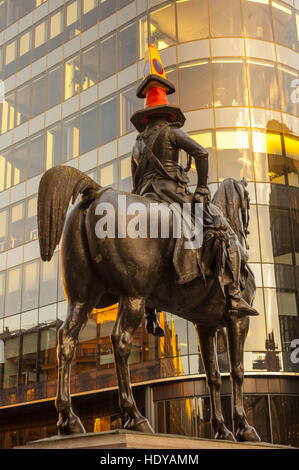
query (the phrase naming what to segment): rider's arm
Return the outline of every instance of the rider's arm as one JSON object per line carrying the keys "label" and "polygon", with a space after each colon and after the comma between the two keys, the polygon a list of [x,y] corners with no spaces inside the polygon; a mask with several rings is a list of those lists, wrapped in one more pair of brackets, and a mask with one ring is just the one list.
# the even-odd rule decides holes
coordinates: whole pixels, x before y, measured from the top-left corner
{"label": "rider's arm", "polygon": [[208,151],[188,135],[184,130],[177,128],[172,128],[170,134],[171,142],[175,148],[184,150],[188,154],[194,158],[197,172],[198,176],[198,188],[207,188],[208,170]]}

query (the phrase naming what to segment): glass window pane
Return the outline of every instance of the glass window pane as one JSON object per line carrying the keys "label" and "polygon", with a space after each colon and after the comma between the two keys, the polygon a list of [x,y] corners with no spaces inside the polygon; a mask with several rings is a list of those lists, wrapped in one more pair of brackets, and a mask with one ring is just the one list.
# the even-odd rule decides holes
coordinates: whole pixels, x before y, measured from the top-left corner
{"label": "glass window pane", "polygon": [[16,185],[20,183],[26,179],[27,156],[27,139],[26,139],[19,143],[14,146],[13,157],[13,164],[11,177],[12,185]]}
{"label": "glass window pane", "polygon": [[[248,60],[249,84],[250,98],[252,106],[262,107],[276,109],[280,109],[280,100],[278,84],[276,67],[274,63]],[[267,82],[267,87],[263,86]]]}
{"label": "glass window pane", "polygon": [[6,250],[7,248],[7,244],[8,224],[8,210],[7,208],[0,211],[0,252],[2,252]]}
{"label": "glass window pane", "polygon": [[[210,62],[209,60],[200,61],[191,63],[186,63],[179,66],[180,98],[180,105],[184,111],[192,110],[202,108],[212,107],[211,71]],[[194,83],[196,83],[197,87],[194,87]]]}
{"label": "glass window pane", "polygon": [[242,25],[241,4],[240,0],[226,0],[224,3],[223,0],[209,0],[210,10],[210,20],[211,36],[216,37],[223,37],[242,36]]}
{"label": "glass window pane", "polygon": [[279,134],[265,133],[256,131],[252,131],[252,139],[254,160],[255,172],[255,179],[258,181],[268,182],[280,184],[285,184],[285,177],[284,160],[282,156],[281,136]]}
{"label": "glass window pane", "polygon": [[6,44],[6,45],[4,49],[4,68],[3,70],[4,78],[6,78],[12,74],[16,72],[16,67],[17,45],[17,40],[15,39]]}
{"label": "glass window pane", "polygon": [[[1,319],[4,315],[4,310],[5,292],[5,280],[6,274],[5,272],[1,272],[0,275],[0,317]],[[1,214],[0,216],[1,218]]]}
{"label": "glass window pane", "polygon": [[114,13],[116,10],[116,0],[100,0],[99,3],[99,16],[100,20],[102,20],[107,17]]}
{"label": "glass window pane", "polygon": [[122,157],[119,161],[119,172],[120,176],[119,181],[119,189],[123,191],[130,192],[131,192],[132,188],[131,166],[131,157],[130,155]]}
{"label": "glass window pane", "polygon": [[0,114],[1,134],[2,134],[10,130],[14,127],[15,113],[15,92],[12,92],[5,95],[3,102],[0,107]]}
{"label": "glass window pane", "polygon": [[249,395],[244,395],[244,406],[247,420],[253,426],[254,426],[262,441],[265,442],[271,442],[270,430],[269,413],[268,402],[267,396]]}
{"label": "glass window pane", "polygon": [[120,136],[124,135],[135,129],[130,120],[130,119],[134,112],[138,109],[139,105],[139,101],[136,95],[136,91],[137,85],[135,84],[120,91]]}
{"label": "glass window pane", "polygon": [[5,314],[6,316],[15,314],[20,312],[21,308],[21,300],[22,278],[22,266],[18,266],[18,267],[8,270],[7,273],[6,293],[5,300]]}
{"label": "glass window pane", "polygon": [[[212,131],[204,131],[202,132],[198,132],[190,134],[191,137],[201,145],[208,150],[209,156],[209,168],[208,183],[217,182],[217,173],[216,156],[215,133]],[[188,175],[190,179],[190,185],[197,185],[197,174],[195,164],[193,160],[191,167],[191,169]]]}
{"label": "glass window pane", "polygon": [[64,162],[79,155],[79,119],[78,115],[76,115],[66,119],[62,122],[62,161]]}
{"label": "glass window pane", "polygon": [[149,27],[150,37],[150,44],[154,45],[158,50],[165,49],[171,45],[176,43],[175,13],[174,3],[171,1],[169,4],[151,12],[149,16],[150,28]]}
{"label": "glass window pane", "polygon": [[9,248],[13,248],[23,243],[24,239],[24,224],[25,206],[25,202],[23,201],[10,206],[10,214],[9,237]]}
{"label": "glass window pane", "polygon": [[40,343],[39,360],[39,381],[41,382],[51,380],[55,380],[56,378],[56,328],[52,327],[45,330],[41,331]]}
{"label": "glass window pane", "polygon": [[116,33],[114,33],[100,40],[99,45],[100,48],[99,53],[99,68],[100,72],[99,77],[100,81],[105,79],[112,74],[116,73]]}
{"label": "glass window pane", "polygon": [[97,131],[98,127],[97,122],[97,105],[95,104],[81,111],[80,116],[80,154],[82,154],[89,151],[97,146]]}
{"label": "glass window pane", "polygon": [[25,241],[32,241],[37,239],[38,237],[37,222],[37,197],[36,195],[27,199],[26,204],[26,209],[25,230]]}
{"label": "glass window pane", "polygon": [[18,373],[19,357],[20,337],[14,337],[16,338],[7,339],[5,342],[5,351],[4,374],[4,378],[3,387],[4,389],[13,387],[17,386],[18,382]]}
{"label": "glass window pane", "polygon": [[98,73],[97,69],[98,59],[97,42],[91,46],[82,51],[81,56],[81,90],[84,90],[94,85],[97,81],[97,73]]}
{"label": "glass window pane", "polygon": [[36,371],[37,361],[37,342],[38,338],[37,333],[32,333],[23,335],[22,356],[19,384],[26,384],[35,383],[37,379]]}
{"label": "glass window pane", "polygon": [[63,7],[51,14],[49,18],[48,39],[48,53],[57,47],[62,44],[63,38]]}
{"label": "glass window pane", "polygon": [[175,434],[189,436],[196,436],[196,417],[195,398],[184,398],[182,399],[174,399],[165,401],[166,423],[166,434]]}
{"label": "glass window pane", "polygon": [[234,59],[214,59],[212,63],[213,72],[212,72],[214,88],[214,106],[246,106],[247,104],[246,82],[244,62],[242,60]]}
{"label": "glass window pane", "polygon": [[66,41],[73,38],[74,37],[80,33],[80,0],[75,0],[71,1],[65,5],[65,36],[64,40]]}
{"label": "glass window pane", "polygon": [[15,126],[17,126],[27,121],[29,117],[30,95],[30,83],[28,83],[16,89],[16,96],[15,119]]}
{"label": "glass window pane", "polygon": [[22,311],[29,310],[38,307],[39,279],[39,260],[35,260],[35,261],[24,264],[23,271],[23,279],[22,302]]}
{"label": "glass window pane", "polygon": [[46,129],[46,136],[45,159],[45,163],[44,167],[46,171],[47,170],[60,163],[60,157],[61,135],[61,129],[60,122]]}
{"label": "glass window pane", "polygon": [[291,114],[299,115],[299,100],[294,98],[298,93],[299,75],[299,71],[286,67],[287,66],[278,65],[278,69],[280,85],[281,96],[282,104],[282,110]]}
{"label": "glass window pane", "polygon": [[178,31],[178,42],[182,42],[205,38],[207,38],[209,34],[209,30],[208,9],[206,0],[199,2],[196,0],[186,0],[182,2],[177,2]]}
{"label": "glass window pane", "polygon": [[109,141],[114,140],[117,136],[117,102],[116,95],[112,95],[105,99],[100,102],[99,133],[99,145],[102,145]]}
{"label": "glass window pane", "polygon": [[136,21],[135,21],[123,27],[119,28],[118,39],[118,70],[121,70],[126,67],[136,62]]}
{"label": "glass window pane", "polygon": [[273,41],[272,14],[271,9],[270,0],[243,0],[243,9],[244,21],[245,35],[249,37]]}
{"label": "glass window pane", "polygon": [[149,43],[148,28],[148,19],[147,15],[144,15],[137,19],[138,33],[137,32],[138,37],[138,44],[139,54],[138,58],[140,59],[144,58],[145,52],[147,48]]}
{"label": "glass window pane", "polygon": [[10,187],[12,183],[11,179],[12,177],[12,147],[9,147],[11,148],[1,151],[0,152],[0,191],[2,191]]}
{"label": "glass window pane", "polygon": [[57,278],[58,270],[57,257],[57,253],[54,253],[54,255],[50,262],[42,263],[41,262],[40,283],[40,288],[39,305],[43,306],[57,301]]}
{"label": "glass window pane", "polygon": [[286,168],[289,186],[299,187],[299,139],[295,137],[285,136],[284,139],[286,155]]}
{"label": "glass window pane", "polygon": [[86,30],[97,23],[98,11],[98,4],[101,3],[97,0],[82,0],[82,31]]}
{"label": "glass window pane", "polygon": [[272,0],[272,6],[275,35],[275,39],[278,43],[290,48],[294,50],[298,50],[298,42],[296,26],[296,21],[293,9],[283,3]]}
{"label": "glass window pane", "polygon": [[36,78],[32,79],[31,86],[31,117],[33,117],[43,112],[45,107],[45,75],[44,73],[42,74]]}
{"label": "glass window pane", "polygon": [[178,106],[179,102],[178,83],[178,74],[177,67],[175,64],[174,66],[170,66],[166,68],[165,69],[166,78],[174,85],[176,92],[167,96],[168,102],[173,105]]}
{"label": "glass window pane", "polygon": [[47,29],[47,20],[44,20],[39,23],[33,26],[33,44],[32,57],[32,61],[36,60],[45,55],[46,51]]}
{"label": "glass window pane", "polygon": [[26,66],[30,64],[31,57],[32,39],[31,29],[30,29],[19,35],[18,44],[18,70],[19,70]]}
{"label": "glass window pane", "polygon": [[7,3],[8,6],[7,11],[7,26],[11,25],[13,23],[18,19],[19,15],[19,0],[9,0]]}
{"label": "glass window pane", "polygon": [[117,186],[117,167],[116,162],[113,162],[100,168],[100,185],[104,187],[108,186],[111,187],[116,188]]}
{"label": "glass window pane", "polygon": [[299,396],[284,396],[270,396],[271,415],[273,438],[273,442],[276,444],[290,445],[295,447],[299,446],[298,430],[299,424]]}
{"label": "glass window pane", "polygon": [[62,64],[60,64],[47,71],[47,95],[46,110],[58,104],[62,101]]}
{"label": "glass window pane", "polygon": [[19,9],[20,7],[19,16],[20,18],[24,16],[28,13],[32,11],[35,7],[35,1],[37,0],[25,0],[27,1],[23,1],[19,2]]}
{"label": "glass window pane", "polygon": [[28,178],[37,175],[43,171],[43,165],[44,143],[44,130],[34,135],[29,138],[28,155]]}
{"label": "glass window pane", "polygon": [[244,177],[250,180],[253,180],[253,167],[251,151],[249,141],[248,130],[233,130],[231,131],[220,131],[216,132],[217,155],[218,163],[218,175],[220,180],[231,177],[239,180]]}
{"label": "glass window pane", "polygon": [[2,13],[0,16],[0,31],[1,31],[6,28],[7,10],[7,1],[5,0],[0,0],[0,9]]}
{"label": "glass window pane", "polygon": [[78,54],[67,60],[64,65],[64,100],[68,99],[78,93],[80,86],[80,55]]}

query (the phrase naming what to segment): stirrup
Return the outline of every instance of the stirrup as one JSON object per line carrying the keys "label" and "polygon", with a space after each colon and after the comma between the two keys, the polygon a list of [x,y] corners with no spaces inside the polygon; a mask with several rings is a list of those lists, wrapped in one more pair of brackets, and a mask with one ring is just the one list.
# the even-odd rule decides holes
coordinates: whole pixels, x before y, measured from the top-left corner
{"label": "stirrup", "polygon": [[244,299],[240,297],[239,299],[231,298],[229,299],[228,312],[228,313],[233,315],[244,314],[251,316],[258,316],[259,312],[248,304]]}

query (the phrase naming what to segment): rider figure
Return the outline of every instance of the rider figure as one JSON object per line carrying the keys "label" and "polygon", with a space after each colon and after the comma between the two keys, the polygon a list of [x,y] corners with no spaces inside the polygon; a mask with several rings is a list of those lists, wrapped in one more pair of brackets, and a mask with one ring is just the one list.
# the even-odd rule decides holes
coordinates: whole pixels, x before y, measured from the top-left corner
{"label": "rider figure", "polygon": [[[146,105],[144,109],[136,111],[130,119],[139,132],[132,151],[132,167],[133,193],[164,201],[169,203],[176,202],[184,203],[193,201],[203,203],[207,209],[211,198],[207,184],[208,174],[208,152],[181,128],[186,120],[180,108],[168,104],[166,94],[174,93],[174,87],[165,77],[163,69],[158,52],[150,45],[145,60],[145,72],[149,67],[151,73],[145,77],[137,91],[137,97],[146,98]],[[254,309],[241,297],[240,284],[241,255],[237,238],[227,223],[229,234],[229,242],[228,249],[232,276],[225,281],[225,291],[227,302],[227,310],[229,315],[237,314],[258,315],[258,312]],[[179,150],[184,150],[189,156],[194,158],[198,177],[198,184],[193,196],[189,191],[187,185],[189,180],[183,168],[179,163]],[[146,308],[147,331],[161,337],[164,332],[158,321],[155,309]]]}

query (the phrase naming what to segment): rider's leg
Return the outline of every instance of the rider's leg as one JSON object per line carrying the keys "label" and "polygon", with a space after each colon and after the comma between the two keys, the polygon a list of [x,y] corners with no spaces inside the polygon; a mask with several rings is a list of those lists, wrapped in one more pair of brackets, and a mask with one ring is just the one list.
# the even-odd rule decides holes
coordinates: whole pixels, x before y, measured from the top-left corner
{"label": "rider's leg", "polygon": [[227,305],[229,314],[236,314],[240,313],[255,316],[259,314],[256,310],[252,307],[241,297],[240,284],[241,255],[237,246],[232,242],[229,251],[230,264],[232,272],[230,278],[230,280],[226,283],[225,288],[227,296]]}
{"label": "rider's leg", "polygon": [[148,333],[155,335],[153,336],[163,337],[165,333],[158,319],[158,315],[156,309],[145,307],[146,328]]}

